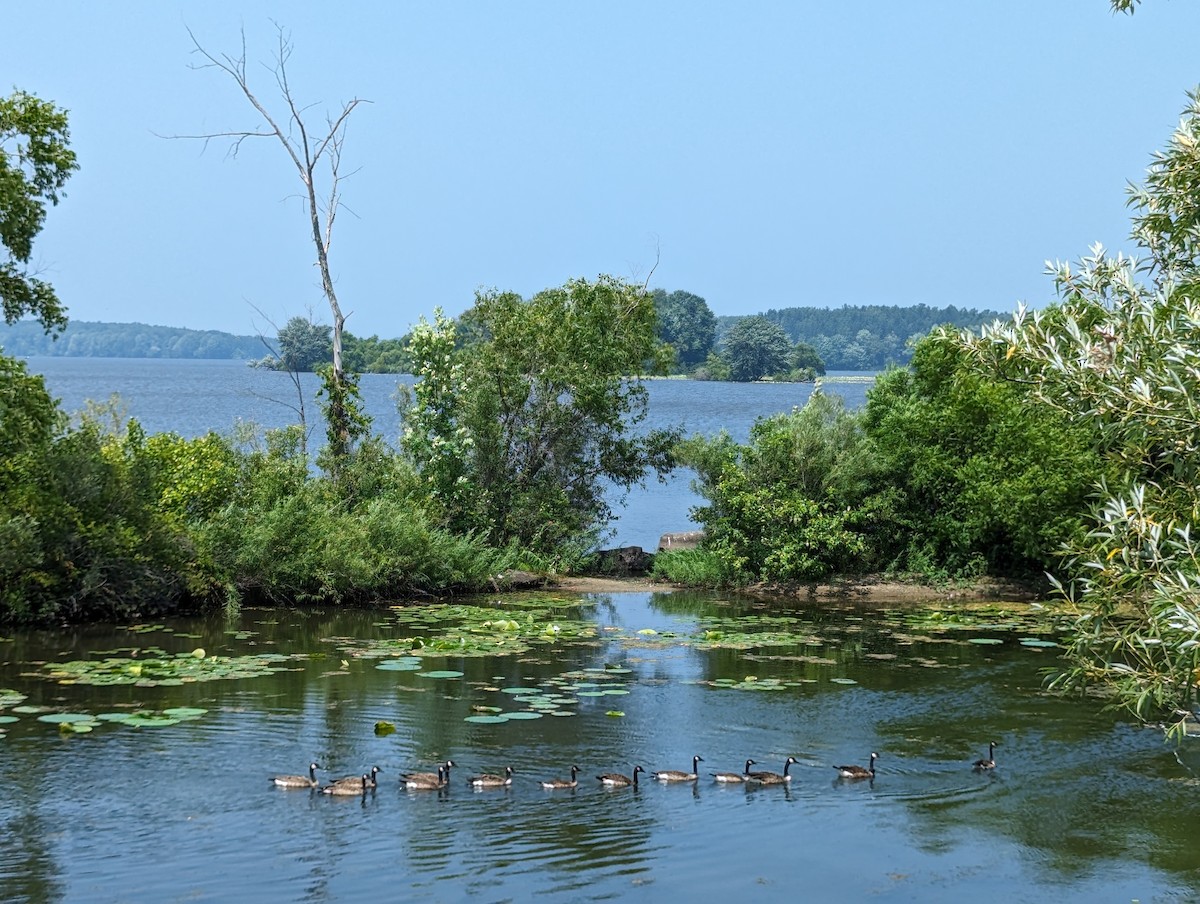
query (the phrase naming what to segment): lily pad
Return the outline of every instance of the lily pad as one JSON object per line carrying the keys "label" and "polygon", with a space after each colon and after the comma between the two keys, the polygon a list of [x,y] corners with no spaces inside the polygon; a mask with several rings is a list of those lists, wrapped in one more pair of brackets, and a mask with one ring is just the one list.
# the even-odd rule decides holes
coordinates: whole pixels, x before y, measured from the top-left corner
{"label": "lily pad", "polygon": [[0,724],[7,724],[17,722],[19,721],[19,717],[8,715],[0,715]]}
{"label": "lily pad", "polygon": [[431,671],[418,672],[418,676],[436,679],[449,679],[460,678],[464,676],[463,672],[455,670],[433,670]]}
{"label": "lily pad", "polygon": [[843,677],[834,677],[829,680],[833,683],[848,685],[855,685],[859,683],[856,680]]}
{"label": "lily pad", "polygon": [[624,711],[612,710],[608,710],[605,715],[609,717],[618,718],[624,717],[625,715]]}
{"label": "lily pad", "polygon": [[1059,646],[1056,642],[1033,638],[1023,638],[1020,642],[1022,646],[1034,648],[1053,648]]}
{"label": "lily pad", "polygon": [[495,724],[508,721],[509,715],[480,714],[468,716],[463,721],[479,724]]}
{"label": "lily pad", "polygon": [[182,720],[189,720],[198,718],[208,712],[208,709],[193,707],[174,707],[163,710],[163,714],[170,717]]}
{"label": "lily pad", "polygon": [[386,736],[395,733],[396,729],[393,723],[381,720],[376,722],[374,726],[374,732],[376,736]]}
{"label": "lily pad", "polygon": [[999,645],[1003,643],[1003,639],[980,637],[978,638],[970,638],[968,639],[970,643],[982,645]]}
{"label": "lily pad", "polygon": [[542,712],[529,711],[518,711],[505,714],[509,720],[530,720],[542,718],[543,714]]}
{"label": "lily pad", "polygon": [[391,671],[416,671],[422,668],[421,659],[415,658],[409,659],[392,659],[381,662],[374,667],[378,670]]}
{"label": "lily pad", "polygon": [[54,724],[62,723],[83,722],[90,722],[95,721],[95,717],[89,714],[73,713],[51,713],[38,716],[38,721]]}

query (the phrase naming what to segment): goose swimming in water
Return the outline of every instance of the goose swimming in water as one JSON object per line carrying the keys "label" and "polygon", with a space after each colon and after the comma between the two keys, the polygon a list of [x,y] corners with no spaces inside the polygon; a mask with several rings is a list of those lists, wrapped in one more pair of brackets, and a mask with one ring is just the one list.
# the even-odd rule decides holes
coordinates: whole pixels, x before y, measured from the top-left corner
{"label": "goose swimming in water", "polygon": [[879,757],[878,753],[872,752],[870,755],[869,767],[863,767],[860,765],[842,765],[833,767],[838,771],[839,777],[854,780],[871,778],[872,780],[875,776],[875,760]]}
{"label": "goose swimming in water", "polygon": [[431,781],[438,781],[443,772],[445,781],[449,783],[451,768],[456,765],[452,760],[448,759],[442,764],[440,764],[435,772],[419,772],[405,773],[400,776],[402,782],[411,779]]}
{"label": "goose swimming in water", "polygon": [[445,766],[439,765],[435,774],[417,773],[402,777],[400,785],[409,790],[439,790],[448,786],[448,771]]}
{"label": "goose swimming in water", "polygon": [[511,766],[506,766],[504,775],[488,774],[483,774],[472,777],[468,779],[468,784],[477,788],[497,788],[511,786],[512,782],[512,776],[514,771]]}
{"label": "goose swimming in water", "polygon": [[750,767],[757,763],[752,759],[747,759],[745,765],[743,773],[721,772],[710,774],[716,783],[742,783],[748,780],[750,772]]}
{"label": "goose swimming in water", "polygon": [[609,773],[598,775],[597,778],[602,784],[608,787],[615,787],[638,786],[638,775],[646,771],[639,765],[635,765],[632,773],[632,777],[616,773]]}
{"label": "goose swimming in water", "polygon": [[996,762],[994,758],[994,751],[996,746],[999,746],[993,741],[989,743],[989,752],[987,758],[978,760],[974,762],[973,767],[974,771],[980,772],[992,770],[996,768]]}
{"label": "goose swimming in water", "polygon": [[698,778],[698,763],[704,759],[696,754],[693,758],[692,770],[690,773],[676,770],[657,771],[652,773],[654,779],[663,782],[695,782]]}
{"label": "goose swimming in water", "polygon": [[746,782],[761,785],[774,785],[790,783],[791,779],[789,772],[790,766],[798,762],[794,756],[789,756],[785,762],[782,774],[766,771],[755,771],[746,773]]}
{"label": "goose swimming in water", "polygon": [[315,775],[315,771],[320,768],[318,764],[314,762],[309,764],[309,776],[297,775],[277,775],[272,778],[272,782],[279,787],[289,789],[309,789],[317,787],[319,783]]}
{"label": "goose swimming in water", "polygon": [[564,779],[553,779],[540,782],[542,788],[548,790],[558,790],[573,789],[578,786],[577,775],[581,768],[573,764],[570,768],[571,778],[569,781]]}
{"label": "goose swimming in water", "polygon": [[346,783],[337,783],[326,786],[321,790],[325,794],[339,796],[358,796],[365,795],[369,787],[369,775],[365,773],[360,777],[358,784]]}

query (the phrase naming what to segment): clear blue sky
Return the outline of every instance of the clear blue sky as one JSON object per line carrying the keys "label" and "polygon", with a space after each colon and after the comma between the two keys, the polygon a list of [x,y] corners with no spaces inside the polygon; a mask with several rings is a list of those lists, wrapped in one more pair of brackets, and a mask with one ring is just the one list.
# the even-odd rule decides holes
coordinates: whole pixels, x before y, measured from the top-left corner
{"label": "clear blue sky", "polygon": [[[357,174],[347,182],[331,258],[350,332],[397,337],[436,306],[457,315],[482,286],[528,294],[574,277],[609,273],[642,281],[660,255],[650,285],[701,294],[717,314],[755,313],[772,307],[918,303],[1012,310],[1020,299],[1041,306],[1053,295],[1043,271],[1046,259],[1077,259],[1094,242],[1129,250],[1125,184],[1141,180],[1153,151],[1165,144],[1200,73],[1200,3],[1147,0],[1133,17],[1113,15],[1106,0],[847,0],[755,2],[346,2],[67,2],[7,4],[0,30],[0,91],[23,88],[70,110],[72,142],[82,165],[35,247],[35,257],[76,320],[130,321],[247,333],[266,328],[251,304],[279,323],[308,309],[328,323],[293,170],[275,142],[262,139],[228,160],[224,146],[165,140],[155,135],[251,128],[260,122],[230,80],[213,71],[196,71],[186,27],[212,52],[237,51],[243,27],[251,62],[269,62],[275,39],[272,18],[290,30],[295,48],[288,70],[296,94],[319,120],[354,95],[371,100],[352,116],[344,160]],[[278,105],[269,70],[254,65],[251,76],[265,102]]]}

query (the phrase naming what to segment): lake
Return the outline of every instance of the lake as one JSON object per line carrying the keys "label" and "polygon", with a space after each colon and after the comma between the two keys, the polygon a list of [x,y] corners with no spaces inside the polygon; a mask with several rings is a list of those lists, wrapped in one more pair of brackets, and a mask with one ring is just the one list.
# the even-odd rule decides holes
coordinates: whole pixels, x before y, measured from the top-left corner
{"label": "lake", "polygon": [[[226,434],[239,424],[252,423],[268,429],[297,423],[298,396],[287,374],[249,368],[244,362],[223,360],[119,359],[37,357],[26,359],[30,371],[44,375],[48,389],[71,412],[81,410],[89,400],[103,402],[118,393],[125,414],[137,417],[148,432],[176,432],[188,438],[213,430]],[[646,424],[650,428],[682,425],[686,432],[711,435],[724,428],[738,441],[745,441],[756,418],[787,411],[806,402],[813,389],[812,384],[749,384],[672,380],[648,380],[649,412]],[[702,501],[690,490],[691,472],[680,470],[663,483],[651,479],[643,489],[633,491],[619,508],[609,546],[639,546],[653,552],[663,532],[693,529],[688,509]],[[396,403],[397,385],[412,378],[394,375],[365,374],[359,383],[366,411],[372,416],[375,430],[393,444],[400,433],[400,418]],[[869,383],[830,383],[824,391],[842,396],[850,408],[863,404]],[[308,424],[321,423],[315,395],[320,383],[314,374],[302,374]],[[322,427],[314,431],[313,442],[323,439]]]}
{"label": "lake", "polygon": [[[180,619],[145,625],[13,632],[0,643],[0,789],[0,900],[33,902],[662,900],[845,901],[1184,901],[1200,897],[1200,805],[1194,768],[1153,730],[1135,727],[1087,702],[1043,694],[1039,670],[1053,663],[1055,641],[1020,607],[949,620],[893,607],[777,606],[713,594],[625,592],[507,599],[486,617],[464,604],[361,611],[249,609],[236,618]],[[304,772],[312,760],[321,780],[381,767],[375,791],[343,798],[273,787],[270,775]],[[688,769],[701,756],[698,782],[606,790],[595,776],[612,771]],[[754,767],[779,772],[795,756],[788,786],[717,785],[708,773]],[[457,765],[445,791],[403,791],[398,775],[450,759]],[[221,680],[153,680],[162,662],[208,665]],[[511,788],[478,791],[467,785],[469,774],[515,768]],[[880,752],[873,781],[842,781],[832,766],[866,761]],[[576,790],[545,791],[538,781],[567,774],[573,763],[582,769]],[[412,657],[415,636],[463,649]],[[971,770],[996,740],[996,770]],[[79,659],[104,668],[70,672]]]}

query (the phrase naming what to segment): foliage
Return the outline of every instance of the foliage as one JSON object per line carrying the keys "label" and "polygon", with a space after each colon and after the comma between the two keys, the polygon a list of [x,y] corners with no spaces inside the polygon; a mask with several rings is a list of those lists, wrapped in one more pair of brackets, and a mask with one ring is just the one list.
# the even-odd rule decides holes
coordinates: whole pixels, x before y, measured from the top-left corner
{"label": "foliage", "polygon": [[397,339],[380,339],[376,334],[366,338],[360,338],[346,331],[343,335],[344,366],[348,373],[394,373],[407,374],[412,372],[412,363],[407,352],[408,336]]}
{"label": "foliage", "polygon": [[718,588],[725,586],[730,580],[722,558],[713,550],[697,548],[680,550],[661,550],[655,555],[651,574],[654,579],[667,581],[684,585],[689,587]]}
{"label": "foliage", "polygon": [[158,457],[148,451],[144,434],[133,420],[121,437],[106,433],[95,420],[85,419],[79,428],[39,437],[7,459],[0,473],[0,534],[4,539],[0,556],[0,612],[6,620],[73,620],[83,618],[114,618],[129,614],[170,610],[186,597],[208,592],[207,578],[193,556],[190,540],[178,521],[160,508],[159,491],[164,482],[158,471]]}
{"label": "foliage", "polygon": [[761,316],[740,319],[726,334],[723,341],[723,355],[728,363],[731,379],[738,382],[752,381],[788,371],[793,347],[781,327]]}
{"label": "foliage", "polygon": [[278,331],[279,369],[294,372],[315,372],[319,366],[331,360],[331,327],[313,322],[310,318],[296,316],[289,319],[283,328]]}
{"label": "foliage", "polygon": [[52,287],[27,270],[33,252],[33,241],[44,225],[47,204],[57,205],[63,187],[78,166],[74,152],[70,149],[67,113],[51,104],[21,90],[0,100],[0,292],[4,323],[11,323],[31,314],[47,332],[59,331],[67,324],[66,314]]}
{"label": "foliage", "polygon": [[317,371],[323,384],[318,393],[326,423],[326,443],[318,457],[318,464],[336,480],[346,459],[358,449],[360,443],[370,436],[371,420],[363,409],[357,374],[344,374],[339,378],[331,365],[324,365]]}
{"label": "foliage", "polygon": [[235,461],[238,472],[226,505],[192,527],[202,559],[234,598],[280,602],[358,602],[414,592],[485,588],[496,574],[513,565],[509,551],[489,549],[478,536],[452,535],[435,525],[428,514],[420,485],[410,466],[373,436],[363,439],[352,452],[340,459],[336,479],[312,476],[303,450],[298,426],[266,433],[263,443],[240,451]]}
{"label": "foliage", "polygon": [[419,381],[407,413],[402,443],[452,530],[485,534],[497,548],[513,543],[540,553],[591,547],[609,517],[610,488],[629,490],[651,469],[662,475],[671,465],[669,450],[675,438],[670,432],[634,433],[646,414],[646,390],[636,376],[648,368],[660,371],[653,300],[643,289],[604,275],[594,282],[578,279],[525,300],[512,293],[480,292],[471,315],[477,341],[457,348],[455,327],[438,314],[434,325],[423,322],[414,329],[410,347]]}
{"label": "foliage", "polygon": [[[999,312],[959,308],[953,305],[939,309],[920,304],[906,307],[878,305],[844,306],[837,308],[794,307],[768,310],[762,316],[782,327],[792,342],[807,343],[813,347],[826,368],[837,370],[881,370],[888,366],[907,363],[912,355],[911,344],[939,325],[976,328],[1003,316]],[[717,320],[719,341],[740,318],[723,316]]]}
{"label": "foliage", "polygon": [[705,526],[704,550],[720,557],[726,582],[739,583],[751,580],[784,582],[817,580],[835,573],[854,572],[871,568],[875,544],[872,538],[886,522],[870,494],[876,485],[874,456],[869,440],[839,399],[815,392],[805,407],[790,414],[761,419],[753,426],[748,446],[737,445],[725,434],[709,440],[694,438],[681,445],[679,458],[699,474],[699,490],[710,503],[694,511],[694,517]]}
{"label": "foliage", "polygon": [[896,570],[968,575],[982,571],[1009,574],[1037,574],[1058,564],[1063,544],[1084,534],[1090,494],[1104,473],[1093,431],[1060,414],[1033,406],[1022,386],[989,378],[951,341],[953,334],[935,334],[917,343],[911,370],[894,369],[883,374],[869,392],[862,423],[873,442],[887,486],[892,487],[896,527],[887,553]]}
{"label": "foliage", "polygon": [[1133,235],[1150,255],[1144,263],[1094,247],[1077,268],[1059,262],[1052,269],[1061,302],[1044,312],[1019,311],[1011,321],[959,339],[980,366],[1027,384],[1032,398],[1090,425],[1101,437],[1102,447],[1116,472],[1094,531],[1075,550],[1074,567],[1064,584],[1080,615],[1071,652],[1076,668],[1061,678],[1059,686],[1076,687],[1099,680],[1136,714],[1177,717],[1196,705],[1195,662],[1198,572],[1189,534],[1200,513],[1200,295],[1200,235],[1194,195],[1200,180],[1200,94],[1192,93],[1178,127],[1164,151],[1155,154],[1144,186],[1131,189],[1130,203],[1135,211]]}
{"label": "foliage", "polygon": [[659,339],[673,348],[676,354],[678,365],[684,370],[690,370],[705,360],[714,347],[716,332],[716,319],[704,298],[679,290],[669,293],[657,288],[652,294],[657,318],[657,334]]}

